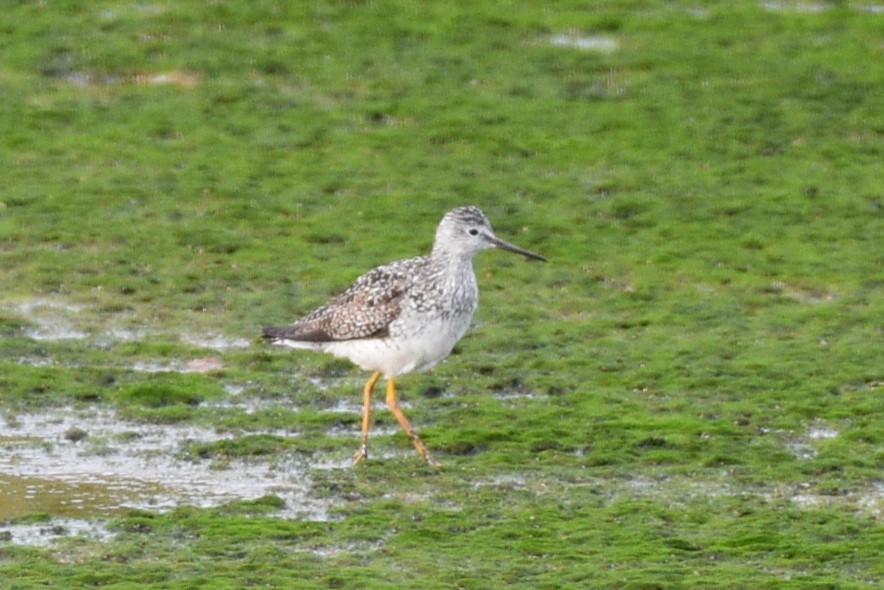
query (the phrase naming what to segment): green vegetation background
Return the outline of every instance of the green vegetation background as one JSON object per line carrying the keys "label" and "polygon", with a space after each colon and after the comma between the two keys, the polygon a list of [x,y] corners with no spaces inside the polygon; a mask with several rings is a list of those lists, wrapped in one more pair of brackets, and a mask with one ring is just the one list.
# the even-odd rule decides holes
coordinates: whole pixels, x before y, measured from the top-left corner
{"label": "green vegetation background", "polygon": [[[201,449],[199,455],[350,454],[357,443],[325,434],[336,420],[359,421],[317,411],[333,399],[357,399],[358,372],[335,360],[253,346],[223,352],[224,369],[201,375],[151,376],[130,369],[139,358],[194,358],[206,353],[180,337],[191,332],[255,339],[261,324],[293,320],[376,264],[428,250],[438,218],[452,206],[474,202],[485,210],[500,235],[551,259],[542,267],[499,252],[476,260],[483,299],[474,327],[445,366],[401,380],[411,417],[446,469],[435,473],[411,457],[371,461],[363,470],[316,470],[316,493],[333,503],[334,521],[275,520],[273,500],[216,508],[120,514],[111,523],[120,534],[105,543],[72,540],[61,550],[0,545],[0,578],[5,588],[80,587],[124,588],[365,587],[663,588],[712,587],[871,588],[882,582],[882,395],[883,239],[881,6],[847,1],[811,6],[790,2],[438,2],[360,1],[152,2],[4,2],[0,30],[0,331],[0,410],[8,414],[51,406],[107,404],[136,419],[192,421],[242,429],[242,448]],[[114,326],[146,331],[143,339],[109,345],[87,340],[34,341],[15,303],[46,297],[79,305],[86,330]],[[257,383],[251,394],[279,400],[280,411],[250,417],[212,413],[198,401],[223,396],[225,382]],[[796,456],[788,447],[816,424],[838,431],[837,437],[809,441],[813,456]],[[282,418],[305,433],[295,441],[248,436]],[[346,384],[319,393],[307,378],[344,375]],[[48,367],[19,362],[42,354],[58,361]],[[379,438],[380,444],[409,448],[402,435]]]}

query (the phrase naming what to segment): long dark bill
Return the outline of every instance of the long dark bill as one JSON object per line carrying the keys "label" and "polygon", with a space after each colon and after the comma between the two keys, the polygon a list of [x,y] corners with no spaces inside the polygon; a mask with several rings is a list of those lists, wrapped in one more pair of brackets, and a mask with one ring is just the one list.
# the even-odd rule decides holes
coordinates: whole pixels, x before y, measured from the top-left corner
{"label": "long dark bill", "polygon": [[495,236],[488,236],[488,241],[498,248],[522,255],[526,257],[546,262],[548,260],[541,255],[521,248],[515,245],[505,241]]}

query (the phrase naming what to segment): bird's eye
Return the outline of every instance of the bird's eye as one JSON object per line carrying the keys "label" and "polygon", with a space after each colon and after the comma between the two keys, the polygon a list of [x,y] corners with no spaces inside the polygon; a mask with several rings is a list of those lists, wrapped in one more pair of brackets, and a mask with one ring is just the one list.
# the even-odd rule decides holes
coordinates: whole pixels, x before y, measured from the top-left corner
{"label": "bird's eye", "polygon": [[473,228],[469,230],[469,234],[473,236],[474,236],[478,235],[479,231],[477,230],[479,229]]}

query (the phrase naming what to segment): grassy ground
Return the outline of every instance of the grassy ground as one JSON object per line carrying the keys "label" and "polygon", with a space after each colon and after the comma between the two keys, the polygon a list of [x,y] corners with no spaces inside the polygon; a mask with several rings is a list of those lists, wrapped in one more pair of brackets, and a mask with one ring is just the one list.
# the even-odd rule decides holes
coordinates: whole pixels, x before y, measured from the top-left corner
{"label": "grassy ground", "polygon": [[[356,469],[310,469],[311,497],[329,503],[330,520],[279,518],[280,501],[272,496],[213,507],[95,513],[117,534],[106,540],[72,537],[42,549],[0,541],[0,577],[5,587],[200,588],[394,587],[635,588],[717,587],[872,588],[882,583],[884,480],[882,175],[881,6],[858,2],[824,4],[736,2],[123,2],[94,2],[21,2],[5,7],[0,30],[0,151],[3,185],[0,200],[0,410],[9,422],[29,412],[105,407],[136,423],[198,425],[234,433],[227,441],[182,444],[179,460],[222,465],[232,457],[273,463],[291,457],[342,460],[356,449],[359,412],[324,412],[342,399],[358,404],[360,372],[330,358],[268,349],[256,340],[260,324],[285,322],[314,307],[372,265],[428,250],[436,222],[448,208],[470,202],[483,207],[501,236],[550,258],[543,266],[501,253],[485,253],[475,261],[483,299],[473,328],[448,362],[431,373],[400,379],[409,414],[444,470],[422,467],[401,433],[378,435],[375,447],[395,453]],[[223,409],[236,384],[265,409],[251,414]],[[52,519],[51,509],[8,515],[7,525]],[[145,372],[145,362],[174,369],[209,358],[209,370]],[[392,425],[390,414],[376,412],[376,425]],[[298,436],[265,434],[283,426]]]}

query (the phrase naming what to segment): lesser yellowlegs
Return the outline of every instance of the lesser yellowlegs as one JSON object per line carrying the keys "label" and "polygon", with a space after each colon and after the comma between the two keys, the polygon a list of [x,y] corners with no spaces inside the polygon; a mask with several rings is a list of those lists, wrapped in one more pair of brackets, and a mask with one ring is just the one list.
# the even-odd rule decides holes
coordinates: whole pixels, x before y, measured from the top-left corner
{"label": "lesser yellowlegs", "polygon": [[363,388],[362,443],[354,456],[354,465],[366,459],[370,421],[372,391],[382,374],[386,379],[386,403],[422,458],[431,465],[437,465],[400,408],[395,383],[396,376],[413,371],[429,369],[447,357],[467,329],[478,303],[478,287],[472,265],[473,256],[481,251],[495,247],[545,262],[544,256],[520,248],[497,237],[484,213],[473,205],[450,210],[439,222],[431,255],[400,260],[375,268],[358,278],[347,290],[293,324],[281,327],[265,327],[262,336],[276,344],[329,353],[349,360],[362,368],[373,372]]}

